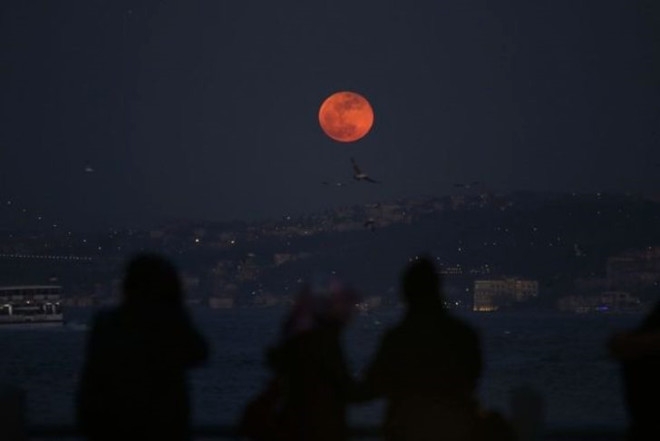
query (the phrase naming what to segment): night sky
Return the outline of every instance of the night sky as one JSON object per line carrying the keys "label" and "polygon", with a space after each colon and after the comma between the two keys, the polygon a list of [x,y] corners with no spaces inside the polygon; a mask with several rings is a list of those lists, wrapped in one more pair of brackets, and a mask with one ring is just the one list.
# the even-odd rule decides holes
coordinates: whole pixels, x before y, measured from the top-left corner
{"label": "night sky", "polygon": [[[401,2],[343,0],[296,2],[271,1],[127,1],[107,0],[43,1],[7,0],[0,7],[0,198],[4,206],[0,227],[19,226],[22,211],[71,228],[105,228],[109,226],[143,226],[174,219],[227,220],[276,218],[339,206],[417,196],[441,196],[455,191],[454,183],[481,181],[493,192],[518,190],[656,192],[660,189],[660,1],[460,0]],[[324,98],[338,90],[353,90],[369,98],[375,113],[375,126],[364,139],[348,145],[325,137],[317,121],[317,110]],[[351,182],[351,156],[381,184]],[[322,182],[347,182],[343,187]]]}

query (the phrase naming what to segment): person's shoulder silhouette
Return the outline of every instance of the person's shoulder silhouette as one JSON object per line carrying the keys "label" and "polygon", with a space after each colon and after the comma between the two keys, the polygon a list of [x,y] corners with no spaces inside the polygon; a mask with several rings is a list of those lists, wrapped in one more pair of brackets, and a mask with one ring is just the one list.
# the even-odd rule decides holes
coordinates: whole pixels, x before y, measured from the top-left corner
{"label": "person's shoulder silhouette", "polygon": [[660,396],[660,301],[642,321],[637,329],[615,335],[610,342],[610,350],[613,356],[621,363],[624,394],[630,420],[628,438],[635,441],[660,439],[660,422],[657,417],[656,406]]}
{"label": "person's shoulder silhouette", "polygon": [[189,435],[189,406],[185,370],[204,361],[209,353],[206,342],[194,328],[183,306],[181,282],[175,267],[163,257],[151,254],[135,256],[128,264],[123,285],[123,301],[118,307],[100,312],[95,316],[88,339],[85,359],[78,392],[77,413],[82,430],[89,439],[115,439],[119,436],[131,437],[144,436],[154,439],[163,436],[168,439],[187,439]]}

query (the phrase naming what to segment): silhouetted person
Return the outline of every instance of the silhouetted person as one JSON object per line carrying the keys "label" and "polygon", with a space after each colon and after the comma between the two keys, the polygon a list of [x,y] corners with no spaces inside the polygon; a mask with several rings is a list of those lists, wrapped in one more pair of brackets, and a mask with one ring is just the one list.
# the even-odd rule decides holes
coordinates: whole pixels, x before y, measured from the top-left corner
{"label": "silhouetted person", "polygon": [[610,350],[612,355],[621,362],[624,394],[630,421],[628,433],[628,441],[660,440],[660,420],[657,409],[658,400],[660,400],[660,304],[659,302],[636,330],[615,335],[610,342]]}
{"label": "silhouetted person", "polygon": [[413,261],[405,270],[402,276],[402,292],[407,311],[401,323],[386,332],[372,362],[366,371],[363,384],[366,395],[372,398],[383,397],[386,401],[386,412],[383,430],[385,439],[389,441],[410,440],[471,440],[477,438],[476,421],[478,410],[476,391],[482,368],[482,362],[479,337],[471,327],[448,312],[442,304],[440,278],[431,259],[423,258]]}
{"label": "silhouetted person", "polygon": [[98,313],[94,320],[87,344],[86,355],[78,392],[77,411],[78,421],[85,436],[91,440],[115,440],[130,439],[153,440],[184,440],[190,438],[190,410],[185,371],[207,358],[207,345],[199,333],[195,331],[183,307],[181,282],[174,265],[158,255],[139,255],[129,262],[123,284],[123,303],[116,308]]}
{"label": "silhouetted person", "polygon": [[[355,392],[355,384],[348,370],[341,344],[341,335],[352,314],[356,300],[354,293],[335,279],[321,281],[303,289],[298,296],[292,309],[283,326],[281,339],[277,346],[267,351],[268,363],[273,372],[273,383],[268,388],[274,388],[282,400],[281,417],[276,436],[268,438],[296,441],[341,441],[347,439],[346,426],[346,409]],[[257,421],[243,420],[243,432],[253,439],[259,439]]]}

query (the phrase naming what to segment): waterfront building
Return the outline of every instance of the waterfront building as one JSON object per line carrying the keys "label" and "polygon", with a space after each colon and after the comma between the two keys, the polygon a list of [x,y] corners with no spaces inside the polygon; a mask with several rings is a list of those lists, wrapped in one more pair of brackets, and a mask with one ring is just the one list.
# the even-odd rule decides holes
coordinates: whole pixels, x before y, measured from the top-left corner
{"label": "waterfront building", "polygon": [[474,280],[473,306],[473,311],[482,312],[491,312],[512,307],[529,300],[538,296],[539,285],[538,281],[515,278],[501,278],[503,279],[478,280]]}
{"label": "waterfront building", "polygon": [[566,296],[559,299],[557,305],[558,310],[562,312],[580,313],[603,312],[615,313],[634,312],[639,312],[644,306],[638,297],[633,295],[628,292],[618,291],[605,291],[601,293],[593,295],[576,295]]}
{"label": "waterfront building", "polygon": [[607,262],[607,278],[610,285],[613,289],[631,291],[638,291],[660,282],[660,246],[650,246],[640,250],[630,250],[617,256],[610,257]]}

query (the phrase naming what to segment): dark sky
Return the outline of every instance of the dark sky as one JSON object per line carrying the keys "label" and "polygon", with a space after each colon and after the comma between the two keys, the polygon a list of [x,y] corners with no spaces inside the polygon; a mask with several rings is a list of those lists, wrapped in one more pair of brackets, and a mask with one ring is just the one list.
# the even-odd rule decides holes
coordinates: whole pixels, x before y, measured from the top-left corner
{"label": "dark sky", "polygon": [[[548,1],[436,0],[401,2],[341,0],[300,2],[262,1],[144,1],[90,0],[50,1],[8,0],[0,8],[0,192],[6,224],[20,209],[73,228],[142,225],[173,218],[216,220],[274,218],[337,206],[419,195],[443,195],[454,191],[453,183],[482,181],[493,191],[528,190],[591,191],[657,191],[660,187],[660,2],[653,0]],[[322,133],[317,121],[317,109],[326,96],[337,90],[354,90],[369,98],[375,112],[375,124],[369,136],[353,144],[336,143]],[[325,186],[322,181],[351,181],[350,156],[382,184],[352,183],[343,187]]]}

